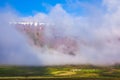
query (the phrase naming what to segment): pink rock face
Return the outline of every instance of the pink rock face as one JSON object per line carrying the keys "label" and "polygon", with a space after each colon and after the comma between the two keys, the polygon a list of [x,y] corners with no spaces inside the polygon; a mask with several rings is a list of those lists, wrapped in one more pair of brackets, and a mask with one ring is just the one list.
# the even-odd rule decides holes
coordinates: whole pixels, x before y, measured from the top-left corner
{"label": "pink rock face", "polygon": [[18,24],[14,26],[17,28],[18,32],[19,31],[26,35],[28,38],[29,40],[30,38],[30,42],[34,45],[41,47],[44,46],[45,42],[44,33],[44,26],[40,25],[36,26],[30,25],[26,25]]}
{"label": "pink rock face", "polygon": [[65,38],[56,39],[54,42],[54,44],[52,44],[52,49],[53,47],[56,51],[57,50],[62,53],[66,54],[75,55],[78,50],[78,46],[76,40],[73,39],[68,37],[63,37]]}
{"label": "pink rock face", "polygon": [[30,44],[31,42],[33,46],[34,45],[38,47],[42,47],[47,46],[52,49],[56,50],[62,53],[72,55],[76,55],[76,53],[78,50],[78,46],[77,42],[74,38],[68,37],[61,37],[55,38],[54,36],[54,39],[47,38],[44,33],[45,33],[45,26],[41,25],[36,26],[30,25],[23,25],[19,24],[14,26],[18,29],[16,30],[18,30],[27,36],[30,41]]}

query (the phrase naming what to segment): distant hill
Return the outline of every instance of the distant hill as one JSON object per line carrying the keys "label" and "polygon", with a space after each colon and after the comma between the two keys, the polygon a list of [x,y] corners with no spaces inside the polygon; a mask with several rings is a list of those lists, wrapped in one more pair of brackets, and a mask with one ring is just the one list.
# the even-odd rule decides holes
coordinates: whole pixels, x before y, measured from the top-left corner
{"label": "distant hill", "polygon": [[[79,49],[79,47],[77,39],[76,39],[73,37],[66,36],[62,37],[64,36],[59,36],[54,28],[49,29],[50,32],[51,33],[47,32],[48,29],[47,29],[49,25],[50,27],[52,26],[44,23],[30,22],[11,22],[13,23],[9,23],[13,26],[15,26],[15,28],[27,37],[29,42],[32,46],[35,46],[41,48],[47,47],[47,48],[55,50],[65,54],[68,54],[73,56],[77,54],[77,52]],[[48,34],[52,34],[52,36],[48,36]]]}

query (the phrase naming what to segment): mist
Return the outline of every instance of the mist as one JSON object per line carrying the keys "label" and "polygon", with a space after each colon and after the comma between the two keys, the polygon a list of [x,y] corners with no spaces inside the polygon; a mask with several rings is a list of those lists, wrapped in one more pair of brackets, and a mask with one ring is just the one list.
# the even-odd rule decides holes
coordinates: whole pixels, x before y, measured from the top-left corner
{"label": "mist", "polygon": [[[120,27],[119,29],[120,23],[119,24],[120,18],[120,1],[118,0],[102,0],[101,7],[97,7],[93,6],[90,4],[85,4],[78,1],[75,2],[77,8],[79,9],[79,6],[83,6],[87,9],[89,14],[87,15],[80,15],[79,12],[71,13],[65,9],[64,9],[62,4],[55,4],[57,5],[51,7],[50,11],[47,13],[39,12],[37,13],[33,16],[28,16],[26,17],[20,16],[10,10],[8,10],[8,12],[1,11],[0,18],[0,64],[19,65],[56,65],[75,64],[77,65],[82,64],[103,65],[110,65],[119,64],[120,62],[120,57],[119,59],[120,53],[120,32],[119,34]],[[46,23],[44,35],[47,39],[48,40],[46,44],[49,43],[57,44],[57,42],[55,38],[56,36],[61,38],[61,40],[62,40],[67,37],[68,38],[75,41],[77,45],[76,49],[73,50],[74,54],[75,55],[65,54],[68,52],[62,52],[53,48],[50,48],[45,46],[41,47],[37,47],[30,44],[28,40],[27,36],[18,31],[15,27],[9,24],[7,24],[11,21],[24,21],[28,22],[32,21],[33,22],[37,22]],[[71,10],[74,10],[74,7],[68,6],[73,4],[68,2],[67,6],[71,8]],[[68,43],[65,44],[69,44],[69,41]],[[87,8],[85,7],[88,6]],[[68,51],[70,50],[65,50]]]}
{"label": "mist", "polygon": [[1,13],[0,16],[0,64],[3,65],[31,65],[35,64],[40,63],[39,59],[37,57],[34,53],[33,49],[29,46],[27,41],[25,37],[20,33],[12,26],[11,26],[8,24],[9,23],[7,22],[11,20],[7,20],[11,18],[8,17],[8,14],[13,20],[13,18],[15,19],[16,18],[13,14],[12,12],[8,13]]}

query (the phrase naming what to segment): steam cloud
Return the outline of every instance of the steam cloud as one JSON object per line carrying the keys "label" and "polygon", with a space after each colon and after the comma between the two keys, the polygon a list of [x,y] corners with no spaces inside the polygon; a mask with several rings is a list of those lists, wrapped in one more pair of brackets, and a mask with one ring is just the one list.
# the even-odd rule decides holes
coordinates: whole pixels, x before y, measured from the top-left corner
{"label": "steam cloud", "polygon": [[[5,64],[26,65],[54,65],[75,64],[83,64],[104,65],[112,65],[118,63],[119,65],[120,61],[120,57],[119,59],[120,53],[120,31],[119,33],[120,27],[120,22],[119,24],[120,18],[120,0],[103,0],[102,5],[101,3],[102,8],[95,8],[94,6],[90,5],[89,4],[90,9],[89,7],[90,14],[86,16],[82,16],[78,14],[76,15],[70,13],[64,9],[63,8],[61,4],[57,4],[56,6],[52,7],[49,13],[48,14],[40,12],[33,16],[23,17],[18,16],[14,13],[6,13],[2,12],[0,15],[0,64]],[[47,47],[39,48],[38,48],[31,46],[27,40],[26,36],[25,36],[19,32],[12,26],[8,24],[6,24],[10,21],[22,21],[35,21],[50,24],[46,26],[45,36],[50,37],[50,38],[55,36],[66,37],[66,36],[72,38],[76,40],[78,45],[78,49],[76,52],[75,56],[72,56],[67,54],[63,54],[60,52],[53,49],[45,48]],[[82,3],[78,1],[76,6],[78,7]],[[55,28],[56,32],[51,32],[51,31],[54,27]],[[72,5],[72,4],[73,3],[69,4]]]}

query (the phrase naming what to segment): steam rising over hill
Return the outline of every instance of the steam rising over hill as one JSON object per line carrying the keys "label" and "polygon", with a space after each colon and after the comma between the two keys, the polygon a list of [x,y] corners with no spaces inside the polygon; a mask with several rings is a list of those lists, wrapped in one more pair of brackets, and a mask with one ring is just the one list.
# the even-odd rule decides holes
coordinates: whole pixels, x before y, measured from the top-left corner
{"label": "steam rising over hill", "polygon": [[[105,65],[110,65],[118,63],[120,63],[120,57],[119,59],[120,53],[120,36],[119,32],[120,28],[119,29],[120,23],[119,25],[120,17],[119,18],[120,11],[119,7],[120,1],[118,0],[103,0],[102,9],[101,8],[95,9],[94,6],[88,9],[92,10],[92,14],[86,15],[88,16],[75,15],[71,14],[64,9],[63,10],[62,5],[58,4],[51,9],[49,13],[41,13],[36,14],[33,16],[23,17],[19,16],[14,13],[10,12],[9,13],[5,13],[1,10],[0,17],[0,63],[2,64],[6,64],[27,65],[53,65],[74,64],[84,64]],[[104,13],[104,9],[105,7],[106,11]],[[93,5],[88,5],[91,6]],[[8,23],[11,22],[10,24]]]}

